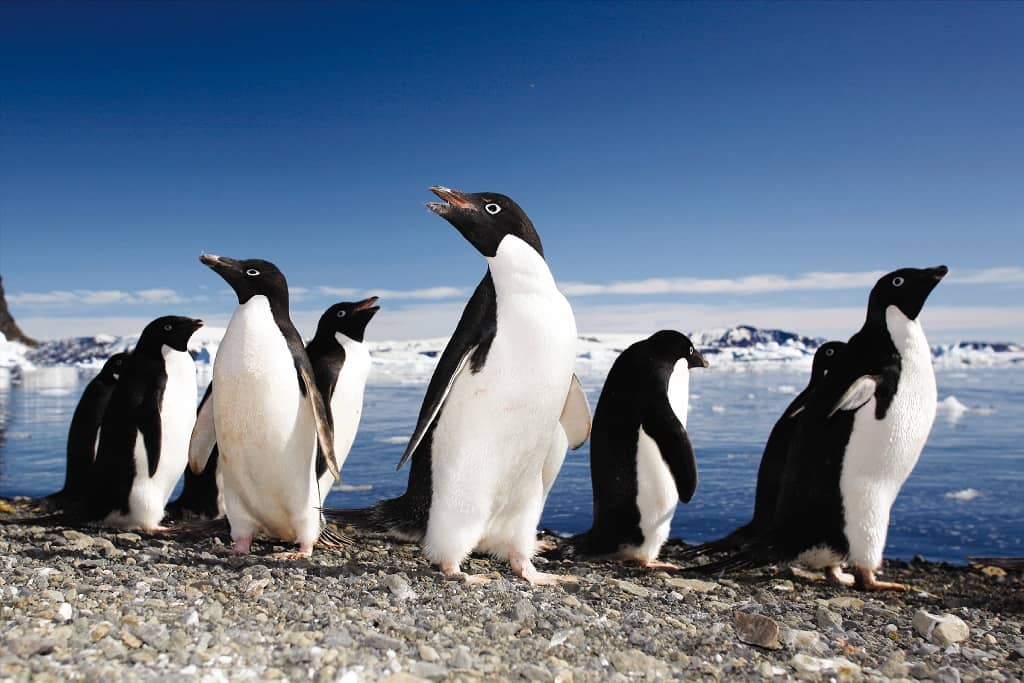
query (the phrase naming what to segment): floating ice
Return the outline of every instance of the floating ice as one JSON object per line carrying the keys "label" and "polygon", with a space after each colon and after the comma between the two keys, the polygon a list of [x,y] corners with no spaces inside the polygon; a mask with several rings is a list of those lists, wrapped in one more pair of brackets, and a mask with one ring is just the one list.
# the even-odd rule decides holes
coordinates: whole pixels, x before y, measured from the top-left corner
{"label": "floating ice", "polygon": [[409,442],[410,438],[407,436],[393,436],[391,437],[383,437],[375,440],[380,443],[393,444],[405,444]]}
{"label": "floating ice", "polygon": [[978,490],[972,488],[968,488],[958,491],[945,493],[943,497],[950,499],[962,501],[970,501],[982,495]]}
{"label": "floating ice", "polygon": [[937,408],[937,412],[946,416],[950,422],[956,422],[970,409],[952,395],[938,402]]}

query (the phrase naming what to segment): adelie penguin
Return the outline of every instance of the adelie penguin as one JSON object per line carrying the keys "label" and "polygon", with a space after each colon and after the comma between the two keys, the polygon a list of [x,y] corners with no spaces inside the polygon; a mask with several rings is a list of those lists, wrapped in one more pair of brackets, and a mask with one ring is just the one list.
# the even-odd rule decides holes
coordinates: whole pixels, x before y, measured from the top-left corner
{"label": "adelie penguin", "polygon": [[573,377],[577,329],[571,308],[559,290],[544,258],[540,239],[529,218],[513,200],[499,193],[467,193],[436,186],[430,190],[443,201],[427,206],[454,226],[487,261],[488,270],[471,297],[429,383],[413,435],[398,466],[413,460],[406,493],[398,498],[380,502],[367,510],[333,512],[327,516],[406,539],[421,541],[425,556],[446,574],[479,583],[483,577],[466,577],[460,565],[474,549],[509,561],[514,572],[533,584],[551,584],[568,578],[538,572],[532,562],[543,501],[569,447],[578,447],[588,437],[590,422],[585,396]]}
{"label": "adelie penguin", "polygon": [[[906,589],[904,585],[876,580],[875,571],[881,564],[892,504],[916,463],[930,432],[937,406],[937,391],[930,350],[918,317],[929,294],[948,271],[945,266],[922,269],[905,268],[884,275],[871,290],[864,325],[848,342],[833,368],[811,393],[800,416],[787,458],[772,526],[729,558],[698,568],[707,573],[794,559],[811,567],[829,568],[832,580],[854,584],[863,589]],[[838,571],[844,561],[850,566],[853,577]]]}
{"label": "adelie penguin", "polygon": [[[364,391],[371,365],[371,357],[364,339],[366,327],[380,308],[376,296],[357,302],[340,302],[329,307],[320,318],[315,335],[305,348],[311,364],[316,385],[324,399],[327,416],[333,428],[335,453],[339,469],[343,466],[356,435],[361,417]],[[201,402],[190,449],[196,451],[196,459],[200,459],[205,451],[210,459],[200,475],[187,470],[183,491],[178,500],[168,506],[168,513],[181,518],[189,513],[209,519],[218,516],[222,510],[216,476],[218,454],[212,404],[209,400],[213,386],[211,381]],[[335,480],[322,453],[318,453],[316,464],[319,497],[322,504]]]}
{"label": "adelie penguin", "polygon": [[195,421],[196,369],[186,345],[203,321],[185,317],[167,316],[154,320],[145,327],[134,350],[126,361],[103,416],[89,490],[84,493],[82,510],[86,519],[112,526],[145,530],[158,530],[164,515],[164,508],[187,463],[189,438]]}
{"label": "adelie penguin", "polygon": [[71,421],[67,439],[65,480],[62,489],[44,499],[48,504],[67,505],[80,501],[91,484],[91,472],[95,459],[99,433],[104,414],[114,389],[124,370],[124,366],[131,354],[127,352],[113,354],[104,364],[100,372],[88,383],[79,400]]}
{"label": "adelie penguin", "polygon": [[[320,498],[315,470],[316,455],[321,452],[331,475],[338,477],[330,420],[303,343],[289,316],[287,281],[276,265],[264,260],[238,260],[204,253],[199,260],[224,278],[237,295],[238,303],[221,342],[213,367],[213,434],[218,448],[223,500],[235,553],[247,553],[257,532],[299,544],[299,555],[309,556],[321,532]],[[189,463],[194,472],[201,472],[207,464],[209,439],[195,434],[192,441],[203,446],[189,450]],[[200,421],[197,431],[209,431],[209,425]]]}
{"label": "adelie penguin", "polygon": [[693,450],[686,431],[690,369],[708,367],[707,363],[688,337],[676,331],[663,330],[630,346],[617,358],[609,372],[595,410],[590,448],[594,519],[592,529],[573,539],[573,545],[584,554],[610,555],[651,568],[677,568],[673,565],[657,562],[658,553],[667,538],[677,502],[689,502],[697,486],[697,469]]}
{"label": "adelie penguin", "polygon": [[739,548],[746,542],[768,530],[773,520],[788,452],[799,418],[813,392],[838,361],[838,355],[845,346],[845,342],[831,341],[820,345],[813,356],[811,375],[808,386],[792,400],[773,427],[764,448],[758,471],[753,515],[751,521],[720,539],[685,549],[679,555],[686,558],[710,552],[722,552]]}

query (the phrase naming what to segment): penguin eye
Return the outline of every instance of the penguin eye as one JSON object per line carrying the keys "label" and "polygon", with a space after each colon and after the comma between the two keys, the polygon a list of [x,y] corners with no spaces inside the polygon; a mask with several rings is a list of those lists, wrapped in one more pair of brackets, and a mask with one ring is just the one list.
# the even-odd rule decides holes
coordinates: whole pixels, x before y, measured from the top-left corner
{"label": "penguin eye", "polygon": [[346,311],[342,309],[337,312],[337,317],[342,318],[343,318],[347,315]]}
{"label": "penguin eye", "polygon": [[169,332],[173,329],[173,326],[170,324],[165,324],[163,327],[164,331]]}
{"label": "penguin eye", "polygon": [[260,275],[260,271],[254,268],[250,268],[245,271],[246,275],[254,277]]}
{"label": "penguin eye", "polygon": [[904,283],[904,278],[899,276],[897,276],[893,278],[892,282],[893,286],[898,287],[902,286]]}
{"label": "penguin eye", "polygon": [[694,347],[691,346],[689,352],[690,355],[693,355],[695,350],[694,351]]}
{"label": "penguin eye", "polygon": [[496,215],[501,211],[501,207],[495,203],[487,203],[484,208],[491,215]]}
{"label": "penguin eye", "polygon": [[824,352],[826,356],[830,356],[834,355],[834,349],[828,349]]}
{"label": "penguin eye", "polygon": [[830,370],[827,369],[823,370],[823,376],[828,376],[826,375],[830,372],[828,371]]}

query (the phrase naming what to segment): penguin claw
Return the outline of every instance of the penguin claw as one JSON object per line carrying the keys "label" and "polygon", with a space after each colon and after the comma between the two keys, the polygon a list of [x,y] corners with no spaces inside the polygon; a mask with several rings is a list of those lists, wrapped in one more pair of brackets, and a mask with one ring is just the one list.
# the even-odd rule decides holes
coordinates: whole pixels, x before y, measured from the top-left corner
{"label": "penguin claw", "polygon": [[642,568],[650,570],[680,570],[683,568],[678,565],[672,563],[655,560],[645,561],[641,560],[639,563]]}
{"label": "penguin claw", "polygon": [[826,571],[826,577],[829,583],[842,586],[851,587],[855,585],[856,580],[853,574],[842,571],[842,568],[838,566],[831,566]]}
{"label": "penguin claw", "polygon": [[873,571],[855,568],[853,572],[855,580],[855,584],[858,589],[866,591],[880,591],[884,590],[901,591],[909,591],[910,587],[905,584],[895,582],[881,581],[877,580]]}
{"label": "penguin claw", "polygon": [[558,545],[553,540],[547,539],[538,539],[536,543],[535,550],[537,554],[548,552],[555,549]]}

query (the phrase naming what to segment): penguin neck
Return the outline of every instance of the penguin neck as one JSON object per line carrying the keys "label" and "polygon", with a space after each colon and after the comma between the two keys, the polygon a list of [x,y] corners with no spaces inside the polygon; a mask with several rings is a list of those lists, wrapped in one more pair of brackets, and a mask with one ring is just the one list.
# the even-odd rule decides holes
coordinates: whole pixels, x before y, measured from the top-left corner
{"label": "penguin neck", "polygon": [[557,289],[553,276],[546,262],[537,250],[521,239],[513,235],[507,235],[502,240],[494,256],[487,257],[488,265],[496,290],[499,294]]}
{"label": "penguin neck", "polygon": [[685,429],[688,413],[689,381],[689,373],[688,360],[684,358],[677,361],[670,371],[667,389],[668,400],[673,411]]}
{"label": "penguin neck", "polygon": [[922,327],[918,319],[909,319],[896,305],[889,305],[885,311],[885,323],[888,334],[893,344],[902,357],[907,358],[926,357],[930,360],[930,349]]}

